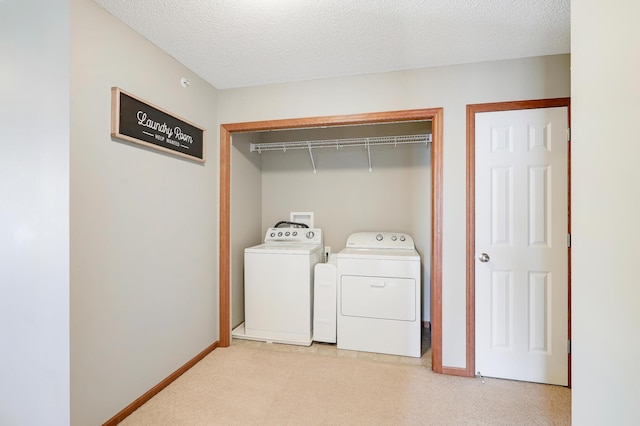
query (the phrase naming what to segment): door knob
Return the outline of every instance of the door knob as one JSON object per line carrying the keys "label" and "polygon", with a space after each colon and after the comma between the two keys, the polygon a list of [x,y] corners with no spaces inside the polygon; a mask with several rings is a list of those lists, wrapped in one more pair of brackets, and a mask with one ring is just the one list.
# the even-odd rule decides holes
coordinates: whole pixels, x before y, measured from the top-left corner
{"label": "door knob", "polygon": [[483,253],[479,256],[479,260],[484,263],[489,262],[490,258],[490,257],[487,253]]}

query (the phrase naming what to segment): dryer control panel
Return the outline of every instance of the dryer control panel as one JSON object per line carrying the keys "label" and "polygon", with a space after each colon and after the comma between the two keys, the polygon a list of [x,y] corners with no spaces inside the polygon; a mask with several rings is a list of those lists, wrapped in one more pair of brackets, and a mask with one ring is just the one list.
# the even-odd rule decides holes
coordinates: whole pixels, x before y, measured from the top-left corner
{"label": "dryer control panel", "polygon": [[350,235],[347,240],[346,248],[380,249],[406,249],[411,250],[415,249],[414,241],[411,236],[403,233],[393,232],[358,232]]}
{"label": "dryer control panel", "polygon": [[266,233],[264,241],[265,243],[280,242],[314,244],[322,244],[322,232],[320,228],[269,228]]}

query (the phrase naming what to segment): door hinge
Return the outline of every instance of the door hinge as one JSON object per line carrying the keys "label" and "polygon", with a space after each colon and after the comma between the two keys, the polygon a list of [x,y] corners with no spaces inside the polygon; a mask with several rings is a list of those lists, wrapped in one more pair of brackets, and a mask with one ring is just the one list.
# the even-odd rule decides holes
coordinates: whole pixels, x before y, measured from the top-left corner
{"label": "door hinge", "polygon": [[569,339],[567,342],[567,353],[570,354],[571,354],[571,342]]}
{"label": "door hinge", "polygon": [[567,247],[570,248],[571,246],[571,234],[569,234],[571,233],[567,234]]}
{"label": "door hinge", "polygon": [[571,141],[571,132],[570,128],[567,128],[567,141]]}

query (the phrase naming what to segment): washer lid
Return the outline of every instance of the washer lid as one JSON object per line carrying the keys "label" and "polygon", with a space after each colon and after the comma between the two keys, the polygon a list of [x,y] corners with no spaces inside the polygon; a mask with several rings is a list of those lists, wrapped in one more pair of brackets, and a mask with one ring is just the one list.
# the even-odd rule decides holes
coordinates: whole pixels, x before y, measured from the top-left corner
{"label": "washer lid", "polygon": [[251,247],[245,249],[245,253],[274,254],[299,255],[309,255],[321,249],[323,245],[313,244],[287,243],[266,243]]}

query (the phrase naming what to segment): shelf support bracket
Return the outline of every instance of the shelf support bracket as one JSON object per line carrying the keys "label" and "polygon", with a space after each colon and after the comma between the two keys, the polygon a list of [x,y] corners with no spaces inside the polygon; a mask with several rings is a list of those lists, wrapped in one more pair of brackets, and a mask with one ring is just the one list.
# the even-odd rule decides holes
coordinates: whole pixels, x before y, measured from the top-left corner
{"label": "shelf support bracket", "polygon": [[317,173],[316,168],[316,167],[313,156],[312,151],[311,144],[312,143],[308,142],[308,149],[312,165],[313,169],[313,173],[315,174]]}
{"label": "shelf support bracket", "polygon": [[369,171],[370,172],[372,172],[371,156],[370,149],[370,145],[368,137],[366,141],[366,146],[368,155]]}

